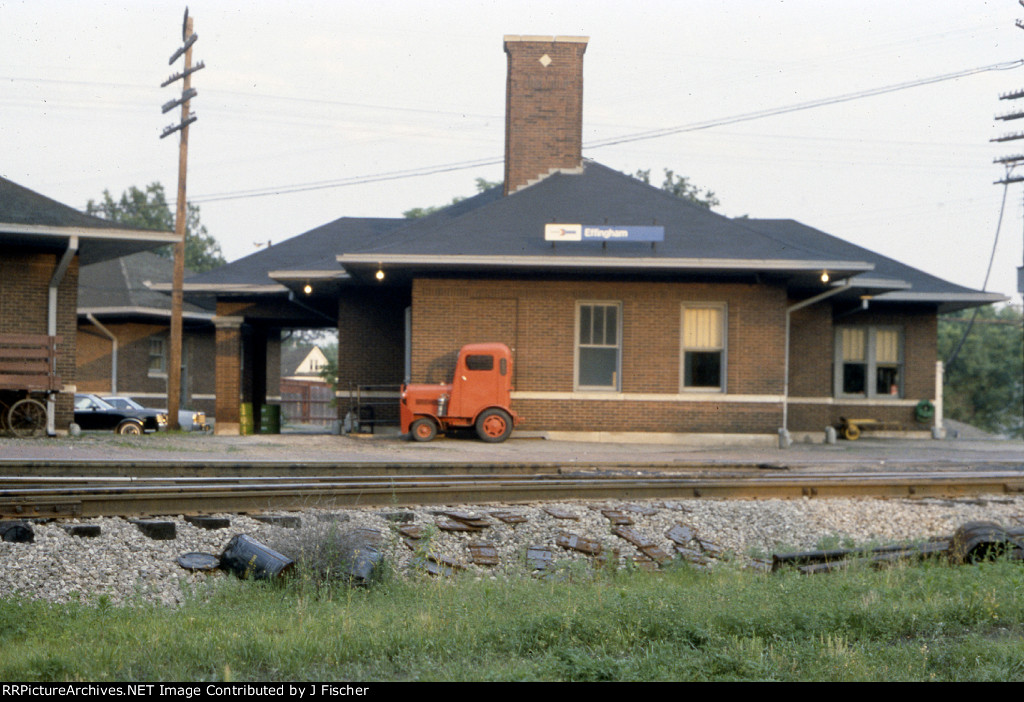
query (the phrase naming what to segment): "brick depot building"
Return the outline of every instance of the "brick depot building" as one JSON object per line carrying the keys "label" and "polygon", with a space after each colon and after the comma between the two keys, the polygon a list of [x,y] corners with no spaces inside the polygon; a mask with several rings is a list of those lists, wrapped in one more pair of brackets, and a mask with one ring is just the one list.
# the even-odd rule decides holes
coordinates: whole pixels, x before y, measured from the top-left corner
{"label": "brick depot building", "polygon": [[[73,419],[73,396],[76,390],[76,326],[77,288],[80,267],[174,242],[174,233],[132,229],[88,215],[0,177],[0,343],[14,335],[43,335],[58,338],[53,375],[58,382],[57,391],[48,396],[48,434],[65,433]],[[8,404],[24,393],[9,367],[0,372],[0,400]]]}
{"label": "brick depot building", "polygon": [[337,321],[340,385],[367,384],[449,380],[458,348],[469,342],[501,341],[515,352],[513,406],[524,418],[520,432],[658,432],[775,438],[780,428],[820,436],[842,416],[873,417],[909,430],[930,428],[914,419],[918,403],[939,400],[936,347],[938,313],[998,301],[1004,297],[960,287],[791,220],[728,219],[589,160],[581,154],[582,61],[587,39],[571,37],[505,37],[508,59],[505,184],[419,220],[341,219],[188,282],[185,291],[218,295],[218,431],[237,416],[238,398],[260,401],[259,382],[244,377],[246,343],[238,342],[246,332],[257,345],[296,318]]}

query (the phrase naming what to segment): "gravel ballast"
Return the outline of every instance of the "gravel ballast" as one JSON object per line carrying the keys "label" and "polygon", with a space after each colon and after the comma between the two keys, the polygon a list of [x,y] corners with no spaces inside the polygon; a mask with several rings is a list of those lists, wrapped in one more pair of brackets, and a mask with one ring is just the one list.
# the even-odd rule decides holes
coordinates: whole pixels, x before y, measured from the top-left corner
{"label": "gravel ballast", "polygon": [[[128,519],[110,518],[32,523],[35,539],[30,543],[0,542],[0,597],[18,595],[61,602],[77,599],[87,602],[178,604],[201,584],[234,577],[218,570],[190,572],[178,565],[177,557],[193,551],[219,555],[234,535],[245,534],[299,562],[293,572],[301,574],[300,544],[310,542],[318,534],[344,534],[361,528],[381,532],[380,551],[398,575],[417,573],[426,556],[433,556],[476,577],[497,578],[531,574],[533,566],[526,556],[529,547],[548,547],[557,565],[592,559],[591,555],[558,545],[568,535],[599,542],[604,556],[617,552],[620,564],[644,557],[633,543],[613,533],[614,526],[603,510],[616,510],[634,521],[628,528],[671,555],[676,544],[665,535],[676,525],[686,525],[711,548],[722,548],[734,562],[781,551],[810,549],[824,545],[874,545],[947,536],[967,521],[990,520],[1008,527],[1024,524],[1024,497],[995,496],[960,500],[840,499],[816,500],[676,500],[636,503],[608,500],[519,505],[463,505],[388,509],[374,508],[292,513],[302,524],[296,529],[242,515],[216,515],[231,520],[227,529],[204,529],[179,516],[161,518],[175,523],[175,539],[153,540]],[[448,520],[441,512],[471,513],[489,524],[480,531],[446,531],[438,525]],[[498,565],[484,566],[471,563],[470,543],[489,542],[498,556]],[[397,529],[409,525],[422,526],[426,538],[411,548]],[[71,524],[99,525],[102,533],[97,537],[73,536],[65,527]],[[525,518],[521,523],[509,524],[492,515],[500,509]],[[554,517],[552,512],[577,517],[572,519]],[[699,552],[699,542],[688,546]]]}

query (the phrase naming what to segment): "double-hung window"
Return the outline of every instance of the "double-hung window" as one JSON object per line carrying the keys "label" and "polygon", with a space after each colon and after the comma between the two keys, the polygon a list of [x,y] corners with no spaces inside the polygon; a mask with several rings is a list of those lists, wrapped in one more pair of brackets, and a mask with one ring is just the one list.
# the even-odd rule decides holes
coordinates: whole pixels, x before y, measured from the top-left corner
{"label": "double-hung window", "polygon": [[687,390],[725,391],[726,321],[726,305],[686,305],[682,306],[681,333],[681,367],[682,389]]}
{"label": "double-hung window", "polygon": [[839,327],[836,331],[836,362],[835,383],[837,396],[850,397],[901,397],[903,393],[903,353],[902,332],[897,328],[887,327],[859,326],[855,327]]}
{"label": "double-hung window", "polygon": [[617,302],[582,302],[577,305],[576,366],[576,388],[584,390],[607,390],[618,391],[620,387],[621,355],[621,304]]}
{"label": "double-hung window", "polygon": [[162,337],[154,336],[149,338],[149,351],[148,376],[160,376],[165,375],[167,371],[166,358],[166,340]]}

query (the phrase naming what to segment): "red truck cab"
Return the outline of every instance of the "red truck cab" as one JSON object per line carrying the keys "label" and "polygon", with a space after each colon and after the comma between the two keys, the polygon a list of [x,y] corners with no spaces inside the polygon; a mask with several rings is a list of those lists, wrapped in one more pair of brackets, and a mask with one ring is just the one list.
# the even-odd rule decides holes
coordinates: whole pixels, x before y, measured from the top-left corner
{"label": "red truck cab", "polygon": [[512,353],[505,344],[497,343],[468,344],[460,350],[452,382],[445,384],[408,384],[402,386],[400,405],[401,432],[418,441],[430,441],[440,432],[473,427],[481,440],[493,443],[505,441],[520,418],[511,408]]}

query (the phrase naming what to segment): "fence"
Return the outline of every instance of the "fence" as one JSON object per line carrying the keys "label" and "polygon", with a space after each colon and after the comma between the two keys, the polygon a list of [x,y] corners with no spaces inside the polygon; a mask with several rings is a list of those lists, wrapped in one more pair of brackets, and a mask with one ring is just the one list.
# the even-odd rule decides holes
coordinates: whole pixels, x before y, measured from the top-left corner
{"label": "fence", "polygon": [[330,386],[320,380],[299,380],[282,378],[280,387],[281,391],[281,409],[283,420],[286,424],[309,424],[329,426],[338,419],[337,407]]}

